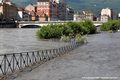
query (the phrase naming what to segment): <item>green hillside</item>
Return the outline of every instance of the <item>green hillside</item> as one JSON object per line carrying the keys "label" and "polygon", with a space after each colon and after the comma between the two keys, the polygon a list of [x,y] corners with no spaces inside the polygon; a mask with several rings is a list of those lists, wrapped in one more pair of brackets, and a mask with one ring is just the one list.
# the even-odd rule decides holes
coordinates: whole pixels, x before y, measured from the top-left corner
{"label": "green hillside", "polygon": [[[120,0],[66,0],[66,1],[68,4],[69,5],[76,10],[81,10],[79,11],[86,10],[91,10],[97,14],[99,13],[102,8],[107,8],[105,7],[111,8],[115,10],[120,11],[120,7],[119,6]],[[35,4],[37,0],[13,0],[13,2],[20,6],[24,6],[30,3],[31,3]]]}
{"label": "green hillside", "polygon": [[79,11],[86,10],[91,10],[97,14],[97,16],[102,8],[107,8],[105,7],[111,8],[118,11],[119,12],[120,11],[120,7],[119,6],[120,0],[69,0],[67,1],[69,5],[70,5],[76,10],[81,10]]}

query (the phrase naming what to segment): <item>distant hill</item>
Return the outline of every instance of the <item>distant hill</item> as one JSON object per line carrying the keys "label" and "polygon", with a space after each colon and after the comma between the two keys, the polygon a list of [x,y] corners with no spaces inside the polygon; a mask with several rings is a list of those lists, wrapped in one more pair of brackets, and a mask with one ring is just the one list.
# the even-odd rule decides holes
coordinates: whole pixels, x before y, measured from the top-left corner
{"label": "distant hill", "polygon": [[[120,6],[119,8],[120,4],[119,6],[120,2],[120,0],[67,0],[65,1],[69,4],[67,5],[70,5],[73,9],[82,11],[83,10],[91,10],[97,14],[99,13],[102,8],[107,8],[105,7],[111,8],[115,10],[120,11]],[[20,6],[24,6],[30,4],[28,3],[32,3],[35,4],[37,0],[13,0],[13,2]]]}
{"label": "distant hill", "polygon": [[25,6],[29,4],[35,4],[37,0],[12,0],[13,3],[18,4],[16,5],[23,7],[21,6]]}
{"label": "distant hill", "polygon": [[102,8],[107,8],[105,7],[112,8],[113,10],[117,10],[119,13],[120,9],[120,6],[119,8],[120,4],[120,0],[67,0],[68,4],[72,6],[75,10],[82,10],[80,11],[85,10],[91,10],[97,14],[98,15]]}

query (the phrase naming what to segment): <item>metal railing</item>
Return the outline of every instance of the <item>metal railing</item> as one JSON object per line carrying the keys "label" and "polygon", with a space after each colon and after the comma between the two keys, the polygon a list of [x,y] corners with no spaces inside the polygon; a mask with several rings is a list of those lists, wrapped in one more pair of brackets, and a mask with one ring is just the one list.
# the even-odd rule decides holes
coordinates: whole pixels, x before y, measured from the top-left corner
{"label": "metal railing", "polygon": [[72,50],[79,46],[79,43],[75,42],[74,42],[70,43],[70,44],[63,47],[62,47],[55,49],[42,50],[38,51],[25,52],[19,53],[5,54],[1,54],[0,57],[0,74],[3,76],[5,76],[9,74],[14,73],[14,72],[23,70],[27,67],[29,67],[33,65],[38,64],[41,62],[45,62],[54,58],[58,56],[60,56],[66,53],[67,53]]}

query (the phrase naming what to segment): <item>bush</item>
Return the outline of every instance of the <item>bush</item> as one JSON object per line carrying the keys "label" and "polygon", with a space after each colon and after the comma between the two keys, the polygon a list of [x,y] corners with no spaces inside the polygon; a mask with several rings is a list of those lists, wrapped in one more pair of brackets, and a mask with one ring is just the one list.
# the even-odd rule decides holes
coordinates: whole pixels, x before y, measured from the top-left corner
{"label": "bush", "polygon": [[84,21],[79,23],[82,28],[83,35],[84,34],[92,34],[96,33],[96,28],[93,23],[89,20],[84,20]]}
{"label": "bush", "polygon": [[82,36],[81,34],[77,34],[75,38],[76,42],[81,43],[86,43],[87,41],[86,36]]}
{"label": "bush", "polygon": [[101,31],[111,31],[109,30],[113,31],[116,31],[120,29],[120,21],[118,20],[111,20],[103,24],[100,28]]}
{"label": "bush", "polygon": [[96,32],[96,28],[90,20],[86,20],[82,22],[69,22],[62,25],[61,24],[57,25],[51,25],[53,24],[45,26],[44,26],[40,28],[37,32],[37,37],[40,39],[44,39],[57,38],[61,38],[62,35],[64,35],[63,38],[67,38],[65,37],[69,38],[66,36],[69,36],[71,38],[75,38],[76,35],[79,34],[83,35],[88,34],[92,34]]}
{"label": "bush", "polygon": [[77,34],[81,34],[82,30],[81,25],[80,27],[79,23],[75,22],[69,22],[65,24],[65,28],[63,34],[67,36],[71,35],[75,36]]}
{"label": "bush", "polygon": [[38,38],[43,39],[57,38],[60,38],[62,36],[63,28],[62,29],[61,25],[48,25],[46,26],[45,26],[41,28],[37,31],[37,34]]}
{"label": "bush", "polygon": [[61,36],[61,39],[60,40],[65,42],[69,42],[71,40],[70,36],[66,36],[65,35]]}

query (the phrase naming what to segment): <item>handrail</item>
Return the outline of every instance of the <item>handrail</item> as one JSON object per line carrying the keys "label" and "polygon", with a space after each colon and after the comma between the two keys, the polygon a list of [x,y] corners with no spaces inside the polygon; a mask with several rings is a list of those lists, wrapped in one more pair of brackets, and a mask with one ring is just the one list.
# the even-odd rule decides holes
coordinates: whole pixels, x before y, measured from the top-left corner
{"label": "handrail", "polygon": [[6,76],[8,74],[14,73],[14,72],[23,70],[24,69],[27,67],[32,66],[34,64],[38,64],[38,63],[47,61],[52,59],[58,56],[60,56],[66,53],[67,53],[72,50],[79,46],[80,44],[76,42],[73,42],[65,46],[59,48],[53,49],[49,49],[36,51],[24,52],[18,53],[4,54],[0,54],[0,74],[3,74],[1,75]]}

